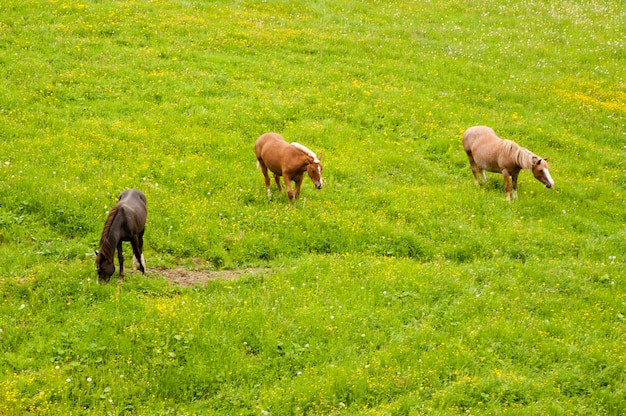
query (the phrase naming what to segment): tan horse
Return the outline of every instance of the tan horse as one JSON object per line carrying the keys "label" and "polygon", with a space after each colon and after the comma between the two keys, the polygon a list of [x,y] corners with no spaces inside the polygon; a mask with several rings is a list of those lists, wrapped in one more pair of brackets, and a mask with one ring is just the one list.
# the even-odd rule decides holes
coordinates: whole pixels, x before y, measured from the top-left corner
{"label": "tan horse", "polygon": [[475,185],[479,185],[478,174],[482,175],[483,182],[486,182],[485,171],[502,173],[503,177],[507,201],[511,200],[509,177],[512,177],[513,187],[513,199],[517,199],[517,181],[519,173],[522,169],[531,170],[535,178],[541,182],[548,188],[554,188],[554,182],[550,176],[547,158],[541,158],[527,149],[521,147],[513,141],[500,139],[491,128],[484,126],[475,126],[467,129],[462,136],[464,149],[468,156],[474,178]]}
{"label": "tan horse", "polygon": [[[264,174],[268,197],[271,197],[270,180],[268,170],[272,172],[279,191],[283,191],[279,177],[283,176],[290,204],[299,197],[304,172],[307,172],[317,190],[323,188],[322,172],[323,168],[320,162],[321,154],[317,155],[306,147],[297,143],[287,143],[282,136],[276,133],[267,133],[260,136],[255,143],[255,152],[258,164]],[[295,181],[295,193],[291,187],[291,181]]]}

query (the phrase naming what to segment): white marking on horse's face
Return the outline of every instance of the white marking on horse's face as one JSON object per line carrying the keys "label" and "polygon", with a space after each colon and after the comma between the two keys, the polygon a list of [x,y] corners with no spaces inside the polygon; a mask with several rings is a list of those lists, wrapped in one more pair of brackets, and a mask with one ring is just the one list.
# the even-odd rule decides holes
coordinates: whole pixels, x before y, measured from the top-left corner
{"label": "white marking on horse's face", "polygon": [[536,179],[543,183],[547,188],[551,188],[554,186],[554,182],[547,168],[541,168],[533,172],[534,175]]}
{"label": "white marking on horse's face", "polygon": [[538,180],[544,184],[549,189],[554,187],[554,182],[549,172],[549,166],[546,159],[539,159],[534,165],[532,169],[533,176]]}
{"label": "white marking on horse's face", "polygon": [[553,179],[552,179],[548,169],[543,169],[542,172],[544,175],[547,182],[546,185],[547,188],[552,188],[554,187],[554,183]]}
{"label": "white marking on horse's face", "polygon": [[319,188],[320,190],[323,186],[322,171],[322,167],[320,166],[322,165],[318,166],[318,170],[320,177],[319,184],[320,184]]}
{"label": "white marking on horse's face", "polygon": [[312,163],[307,166],[307,172],[309,176],[313,182],[316,189],[322,189],[323,187],[322,172],[323,168],[321,164],[317,164],[315,167]]}

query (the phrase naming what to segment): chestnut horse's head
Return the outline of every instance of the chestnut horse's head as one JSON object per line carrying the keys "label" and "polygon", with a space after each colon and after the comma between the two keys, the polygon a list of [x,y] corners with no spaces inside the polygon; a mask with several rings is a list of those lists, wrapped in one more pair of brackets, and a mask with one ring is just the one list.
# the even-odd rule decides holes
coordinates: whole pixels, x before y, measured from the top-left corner
{"label": "chestnut horse's head", "polygon": [[322,189],[323,185],[322,173],[323,167],[320,162],[322,154],[320,152],[314,159],[312,163],[307,166],[307,172],[309,176],[313,182],[316,189]]}
{"label": "chestnut horse's head", "polygon": [[545,185],[549,189],[554,187],[554,182],[549,172],[549,166],[547,162],[547,158],[537,158],[537,160],[533,161],[532,172],[535,178]]}
{"label": "chestnut horse's head", "polygon": [[323,167],[320,161],[323,153],[316,154],[305,146],[302,145],[296,142],[292,142],[291,145],[295,147],[305,153],[308,157],[312,159],[307,166],[307,172],[309,176],[313,182],[316,189],[322,189],[323,187],[322,173]]}

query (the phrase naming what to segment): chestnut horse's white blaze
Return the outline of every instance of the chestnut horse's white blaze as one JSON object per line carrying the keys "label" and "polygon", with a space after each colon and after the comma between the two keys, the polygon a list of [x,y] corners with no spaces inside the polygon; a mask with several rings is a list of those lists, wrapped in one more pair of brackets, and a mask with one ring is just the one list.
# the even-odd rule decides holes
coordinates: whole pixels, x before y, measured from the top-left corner
{"label": "chestnut horse's white blaze", "polygon": [[531,170],[535,178],[541,182],[548,188],[554,188],[554,182],[549,172],[549,166],[546,158],[541,158],[527,149],[521,147],[513,141],[500,139],[491,128],[484,126],[475,126],[467,129],[463,134],[462,138],[464,149],[469,159],[475,184],[479,186],[478,173],[482,176],[484,183],[486,179],[485,171],[501,173],[503,177],[507,201],[511,200],[511,188],[508,177],[512,177],[512,193],[513,199],[517,199],[517,181],[519,173],[522,169]]}
{"label": "chestnut horse's white blaze", "polygon": [[[296,142],[292,142],[291,145],[313,157],[313,163],[317,165],[317,170],[319,177],[319,186],[314,179],[314,184],[317,189],[321,189],[323,186],[323,180],[321,175],[322,173],[322,165],[320,164],[320,160],[316,154],[311,150],[305,146],[301,144]],[[313,177],[310,178],[313,180]]]}
{"label": "chestnut horse's white blaze", "polygon": [[545,168],[547,169],[543,169],[541,172],[546,178],[550,186],[545,185],[549,188],[555,187],[554,186],[554,182],[550,174],[549,169]]}
{"label": "chestnut horse's white blaze", "polygon": [[[323,188],[322,172],[323,168],[320,162],[321,154],[317,155],[306,147],[298,143],[287,143],[282,136],[276,133],[267,133],[260,136],[255,143],[255,152],[258,164],[263,173],[268,196],[271,197],[269,171],[274,175],[274,179],[279,191],[283,190],[279,177],[283,177],[288,194],[290,205],[299,197],[304,172],[306,172],[313,182],[316,189]],[[295,192],[291,187],[291,181],[295,182]]]}

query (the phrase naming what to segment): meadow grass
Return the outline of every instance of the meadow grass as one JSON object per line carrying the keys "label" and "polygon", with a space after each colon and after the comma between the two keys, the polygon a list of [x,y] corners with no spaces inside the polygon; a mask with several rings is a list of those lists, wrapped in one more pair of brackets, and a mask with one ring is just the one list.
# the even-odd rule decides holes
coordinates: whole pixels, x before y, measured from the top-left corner
{"label": "meadow grass", "polygon": [[[626,18],[622,2],[536,1],[437,2],[165,1],[8,1],[0,3],[0,410],[0,414],[369,414],[373,415],[526,414],[618,415],[626,413],[625,273],[626,91],[624,80]],[[94,256],[106,215],[124,188],[140,188],[147,195],[149,212],[145,240],[148,274],[129,274],[124,282],[97,285]],[[506,203],[501,175],[489,174],[487,184],[475,188],[460,140],[465,128],[482,123],[550,160],[556,188],[548,191],[527,172],[520,174],[519,201]],[[287,196],[276,192],[269,201],[252,150],[256,137],[271,130],[323,153],[325,189],[317,191],[306,178],[297,207],[289,210]],[[155,268],[193,267],[202,270],[259,268],[242,279],[181,288],[170,283]]]}

